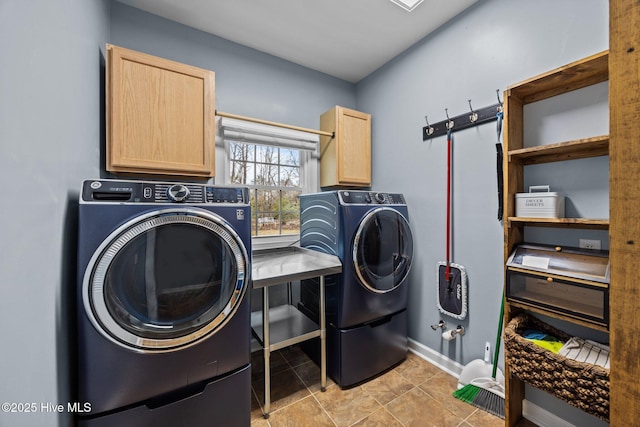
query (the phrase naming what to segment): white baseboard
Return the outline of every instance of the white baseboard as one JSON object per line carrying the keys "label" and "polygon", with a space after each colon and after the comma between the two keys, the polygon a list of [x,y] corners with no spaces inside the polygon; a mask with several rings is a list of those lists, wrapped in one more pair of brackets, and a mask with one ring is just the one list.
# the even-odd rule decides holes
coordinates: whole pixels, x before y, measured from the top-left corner
{"label": "white baseboard", "polygon": [[458,378],[464,366],[434,350],[410,338],[408,340],[408,347],[411,352],[415,354],[444,371]]}
{"label": "white baseboard", "polygon": [[[408,347],[410,351],[420,357],[444,371],[458,378],[464,366],[434,350],[416,341],[408,338]],[[523,402],[523,417],[541,427],[576,427],[576,426],[535,404],[525,399]]]}
{"label": "white baseboard", "polygon": [[541,427],[576,427],[575,425],[563,419],[533,403],[525,399],[523,402],[523,417]]}

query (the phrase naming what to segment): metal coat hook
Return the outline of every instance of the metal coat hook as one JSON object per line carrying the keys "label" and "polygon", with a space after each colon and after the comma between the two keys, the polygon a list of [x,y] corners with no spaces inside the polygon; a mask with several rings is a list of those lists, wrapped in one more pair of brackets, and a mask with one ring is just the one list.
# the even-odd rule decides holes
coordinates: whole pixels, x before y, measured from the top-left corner
{"label": "metal coat hook", "polygon": [[424,116],[427,125],[422,127],[422,137],[423,141],[441,136],[446,134],[460,131],[486,123],[497,120],[499,115],[503,112],[503,102],[500,98],[500,90],[496,89],[497,103],[475,110],[469,98],[468,102],[470,111],[464,113],[453,117],[449,117],[448,108],[445,108],[446,119],[433,124],[429,123],[427,116]]}
{"label": "metal coat hook", "polygon": [[428,120],[428,116],[425,115],[425,120],[427,124],[426,134],[428,135],[432,135],[434,133],[435,129],[431,126],[430,125]]}
{"label": "metal coat hook", "polygon": [[451,130],[453,127],[455,123],[449,117],[448,112],[448,108],[445,108],[445,112],[447,119],[446,128],[449,130]]}
{"label": "metal coat hook", "polygon": [[475,113],[471,104],[471,100],[469,99],[468,101],[471,114],[469,117],[469,119],[471,123],[475,123],[478,119],[478,115],[476,112]]}

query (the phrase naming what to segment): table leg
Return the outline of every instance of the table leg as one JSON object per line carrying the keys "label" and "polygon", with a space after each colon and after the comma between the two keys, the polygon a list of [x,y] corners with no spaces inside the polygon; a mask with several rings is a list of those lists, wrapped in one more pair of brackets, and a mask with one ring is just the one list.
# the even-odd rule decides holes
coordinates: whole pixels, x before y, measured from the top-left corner
{"label": "table leg", "polygon": [[264,363],[264,418],[269,418],[270,406],[271,402],[270,395],[270,353],[269,308],[269,298],[268,287],[263,287],[263,341]]}
{"label": "table leg", "polygon": [[322,392],[326,391],[326,330],[325,307],[325,276],[320,276],[319,290],[320,296],[319,306],[320,328],[321,356],[321,390]]}

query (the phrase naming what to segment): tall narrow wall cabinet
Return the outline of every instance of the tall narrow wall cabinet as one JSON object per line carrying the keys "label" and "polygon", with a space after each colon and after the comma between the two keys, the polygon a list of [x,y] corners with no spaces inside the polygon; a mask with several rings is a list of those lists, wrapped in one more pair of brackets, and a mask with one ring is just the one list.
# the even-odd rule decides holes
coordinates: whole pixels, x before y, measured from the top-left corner
{"label": "tall narrow wall cabinet", "polygon": [[339,106],[337,106],[322,114],[320,118],[320,126],[321,130],[334,133],[334,137],[320,136],[320,187],[369,187],[371,183],[371,118],[369,114]]}

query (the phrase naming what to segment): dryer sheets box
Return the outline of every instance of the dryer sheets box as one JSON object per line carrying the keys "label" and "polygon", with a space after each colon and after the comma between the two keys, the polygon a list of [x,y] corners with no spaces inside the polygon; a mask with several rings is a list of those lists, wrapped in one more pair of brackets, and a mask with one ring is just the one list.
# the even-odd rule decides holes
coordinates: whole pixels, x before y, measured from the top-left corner
{"label": "dryer sheets box", "polygon": [[550,218],[564,218],[565,212],[565,201],[563,196],[556,192],[550,192],[550,188],[547,184],[546,186],[531,186],[528,193],[517,193],[515,196],[515,212],[517,217]]}

